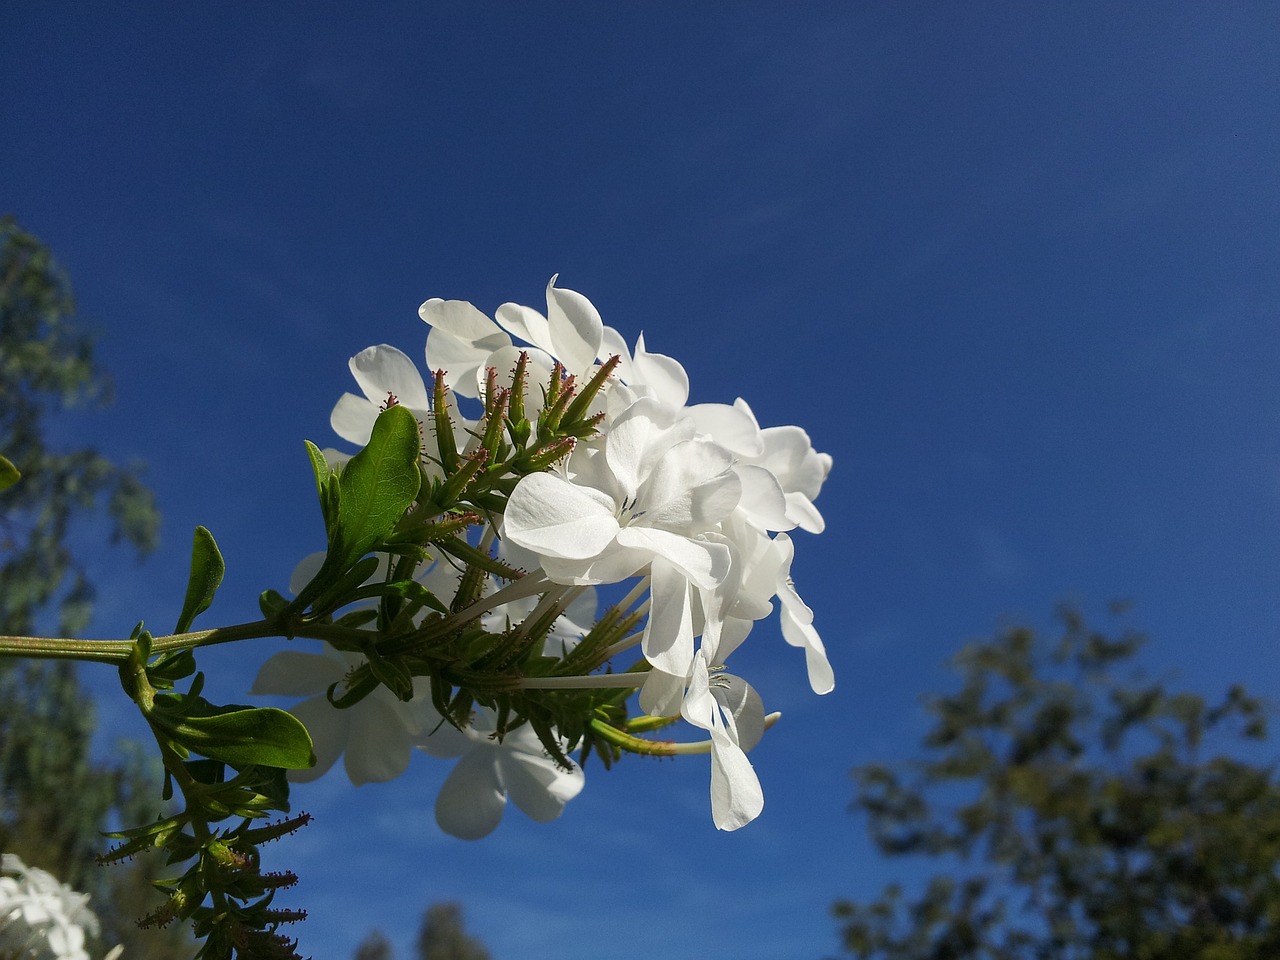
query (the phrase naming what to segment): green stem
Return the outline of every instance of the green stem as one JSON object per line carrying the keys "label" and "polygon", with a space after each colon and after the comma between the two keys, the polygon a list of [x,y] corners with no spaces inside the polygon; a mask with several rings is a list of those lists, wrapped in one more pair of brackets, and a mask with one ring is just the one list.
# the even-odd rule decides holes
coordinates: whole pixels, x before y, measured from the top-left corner
{"label": "green stem", "polygon": [[[262,620],[205,630],[155,637],[151,648],[153,655],[242,640],[270,637],[302,637],[325,640],[367,641],[373,636],[370,632],[327,624],[295,624]],[[131,639],[109,640],[7,636],[0,636],[0,657],[6,656],[51,659],[69,659],[118,665],[127,663],[135,642]]]}

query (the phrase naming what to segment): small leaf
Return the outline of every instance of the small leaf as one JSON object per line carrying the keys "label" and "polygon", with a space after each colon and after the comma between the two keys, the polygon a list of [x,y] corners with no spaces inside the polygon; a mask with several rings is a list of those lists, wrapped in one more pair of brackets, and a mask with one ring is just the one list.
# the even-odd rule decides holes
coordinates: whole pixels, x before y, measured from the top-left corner
{"label": "small leaf", "polygon": [[0,491],[4,490],[11,486],[19,480],[21,475],[17,468],[6,458],[0,455]]}
{"label": "small leaf", "polygon": [[225,564],[211,533],[202,526],[197,526],[194,532],[191,569],[185,599],[175,632],[180,634],[187,632],[193,620],[201,613],[208,609],[221,582],[225,571]]}

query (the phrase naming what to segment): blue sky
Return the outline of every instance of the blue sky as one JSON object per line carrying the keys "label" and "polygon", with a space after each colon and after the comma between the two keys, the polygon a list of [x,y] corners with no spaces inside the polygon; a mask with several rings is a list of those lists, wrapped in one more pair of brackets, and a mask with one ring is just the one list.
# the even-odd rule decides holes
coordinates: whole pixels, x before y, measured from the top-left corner
{"label": "blue sky", "polygon": [[[827,533],[798,537],[795,577],[837,667],[837,691],[822,700],[809,694],[801,661],[762,625],[734,664],[785,718],[753,755],[768,798],[761,820],[730,836],[711,828],[702,760],[589,768],[586,791],[550,826],[512,814],[488,840],[469,845],[440,834],[429,812],[445,767],[422,755],[399,782],[355,789],[334,774],[295,795],[318,822],[275,855],[305,878],[292,901],[311,910],[301,947],[319,958],[346,958],[367,929],[380,926],[407,954],[423,906],[456,898],[497,958],[802,958],[833,952],[832,898],[869,896],[907,868],[878,860],[848,809],[851,765],[910,757],[925,723],[920,697],[948,683],[940,663],[963,643],[1016,619],[1047,627],[1057,601],[1077,601],[1100,620],[1109,599],[1133,600],[1129,622],[1153,635],[1144,663],[1209,694],[1238,679],[1274,697],[1280,620],[1280,169],[1280,22],[1271,4],[544,3],[325,4],[130,5],[126,10],[15,0],[0,11],[0,207],[50,244],[69,271],[119,395],[111,410],[63,419],[58,439],[146,460],[166,520],[162,550],[140,567],[102,549],[93,562],[102,594],[94,635],[124,636],[138,618],[161,630],[177,619],[193,526],[209,526],[228,560],[228,577],[208,620],[252,620],[261,589],[285,586],[294,564],[323,540],[301,439],[333,444],[327,414],[349,383],[346,358],[380,341],[420,358],[426,330],[415,310],[428,297],[539,304],[549,275],[590,297],[608,323],[685,363],[697,402],[747,398],[763,425],[800,423],[836,464],[820,501]],[[271,646],[213,650],[201,658],[214,692],[239,700]],[[102,716],[132,730],[119,702],[106,699]],[[107,695],[112,678],[85,673]]]}

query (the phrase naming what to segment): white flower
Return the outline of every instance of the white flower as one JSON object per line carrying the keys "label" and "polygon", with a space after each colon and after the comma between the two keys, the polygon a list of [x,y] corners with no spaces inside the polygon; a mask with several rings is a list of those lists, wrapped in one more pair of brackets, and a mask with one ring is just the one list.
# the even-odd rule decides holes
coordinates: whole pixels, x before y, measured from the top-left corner
{"label": "white flower", "polygon": [[543,572],[554,582],[576,584],[617,582],[648,566],[651,579],[651,605],[641,649],[654,667],[672,674],[686,675],[694,650],[694,589],[713,590],[727,576],[731,554],[728,546],[700,538],[734,510],[741,492],[730,453],[709,441],[692,437],[692,420],[675,421],[652,400],[642,399],[633,405],[605,436],[603,454],[578,459],[582,469],[572,480],[554,473],[535,473],[521,479],[509,499],[504,521],[504,536],[541,556]]}
{"label": "white flower", "polygon": [[531,308],[511,303],[504,304],[497,310],[496,323],[468,302],[433,298],[420,305],[419,316],[432,327],[426,345],[427,362],[432,370],[444,369],[454,390],[466,397],[479,397],[483,390],[488,367],[502,371],[511,366],[522,350],[514,346],[512,334],[533,347],[523,349],[537,367],[550,371],[553,360],[559,360],[567,372],[581,377],[592,368],[600,348],[603,326],[598,313],[588,299],[573,291],[555,287],[555,275],[547,285],[547,316]]}
{"label": "white flower", "polygon": [[439,827],[457,838],[471,840],[485,837],[498,826],[509,797],[521,811],[537,822],[548,822],[560,816],[566,803],[580,792],[584,783],[583,771],[571,761],[569,770],[557,765],[528,724],[507,733],[500,742],[494,735],[496,725],[494,712],[483,707],[474,714],[471,725],[463,732],[442,720],[419,738],[417,746],[430,755],[447,758],[461,757],[443,785],[434,808]]}
{"label": "white flower", "polygon": [[325,695],[331,685],[340,682],[365,659],[359,655],[336,650],[326,645],[324,655],[289,650],[276,653],[263,664],[250,690],[253,694],[309,697],[288,710],[302,722],[311,735],[317,764],[309,769],[288,771],[291,782],[310,782],[325,774],[342,755],[348,776],[355,785],[392,780],[406,771],[414,742],[431,721],[429,696],[417,697],[410,703],[400,701],[383,685],[349,708],[336,709]]}
{"label": "white flower", "polygon": [[24,960],[90,960],[85,948],[86,934],[98,933],[98,918],[88,907],[88,895],[74,891],[44,870],[26,866],[17,855],[5,854],[0,859],[0,957],[16,957]]}

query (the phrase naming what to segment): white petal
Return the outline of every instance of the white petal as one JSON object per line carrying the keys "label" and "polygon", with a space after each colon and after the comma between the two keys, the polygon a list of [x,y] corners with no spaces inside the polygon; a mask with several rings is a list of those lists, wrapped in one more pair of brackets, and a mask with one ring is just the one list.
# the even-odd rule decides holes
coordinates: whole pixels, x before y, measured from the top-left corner
{"label": "white petal", "polygon": [[[522,735],[523,727],[507,736],[500,748],[500,765],[502,781],[509,793],[511,799],[521,811],[535,821],[548,822],[557,818],[563,811],[564,805],[579,794],[585,781],[582,770],[575,764],[568,770],[563,770],[548,756],[532,730]],[[510,743],[516,737],[520,738],[516,743]]]}
{"label": "white petal", "polygon": [[651,569],[651,604],[642,641],[642,652],[655,669],[675,675],[687,675],[694,656],[694,639],[689,582],[681,571],[661,559],[655,559]]}
{"label": "white petal", "polygon": [[787,492],[800,492],[811,500],[817,497],[832,465],[832,459],[829,455],[817,453],[813,448],[808,434],[798,426],[769,427],[760,432],[766,449],[758,462],[772,471]]}
{"label": "white petal", "polygon": [[367,398],[349,393],[344,393],[339,399],[330,416],[330,424],[335,433],[347,441],[360,446],[367,444],[370,438],[373,426],[379,412],[379,407]]}
{"label": "white petal", "polygon": [[723,544],[696,540],[663,530],[633,525],[619,530],[616,539],[619,546],[647,552],[652,556],[663,558],[681,571],[686,578],[703,589],[715,589],[729,573],[731,560],[730,549]]}
{"label": "white petal", "polygon": [[569,372],[583,377],[593,365],[602,340],[603,326],[599,313],[586,297],[572,290],[556,288],[554,275],[547,287],[547,318],[551,342],[554,346],[554,354]]}
{"label": "white petal", "polygon": [[293,650],[285,650],[272,655],[261,667],[250,689],[250,693],[258,695],[309,696],[325,693],[330,685],[341,680],[346,672],[344,665],[333,657]]}
{"label": "white petal", "polygon": [[350,780],[356,785],[373,782],[385,782],[401,776],[408,767],[411,751],[410,739],[392,703],[387,701],[384,691],[378,690],[346,711],[352,714],[346,749],[344,755],[344,764]]}
{"label": "white petal", "polygon": [[513,303],[505,303],[497,309],[495,316],[496,322],[511,335],[548,353],[554,352],[547,319],[533,308]]}
{"label": "white petal", "polygon": [[655,668],[649,671],[640,692],[639,700],[641,708],[649,715],[658,716],[675,716],[680,712],[686,686],[685,677],[669,674]]}
{"label": "white petal", "polygon": [[422,376],[411,359],[397,348],[383,344],[366,348],[349,360],[349,368],[366,396],[376,405],[384,406],[391,392],[401,404],[417,411],[425,411],[430,407]]}
{"label": "white petal", "polygon": [[790,571],[794,557],[794,543],[786,533],[780,533],[772,541],[779,561],[778,570],[777,595],[785,611],[799,623],[811,623],[814,617],[813,611],[800,597],[790,576]]}
{"label": "white petal", "polygon": [[645,397],[637,400],[613,420],[606,435],[605,448],[605,460],[624,497],[633,499],[658,462],[678,443],[692,438],[696,427],[691,419],[680,417],[673,411],[662,406],[654,399]]}
{"label": "white petal", "polygon": [[604,554],[583,560],[555,558],[544,556],[541,561],[542,570],[552,582],[567,585],[588,585],[617,583],[634,575],[652,561],[652,551],[632,549],[620,546],[616,542]]}
{"label": "white petal", "polygon": [[658,461],[638,492],[638,507],[644,510],[644,524],[694,536],[709,529],[733,512],[740,499],[742,487],[737,474],[733,472],[733,457],[726,449],[710,441],[695,438],[676,444]]}
{"label": "white petal", "polygon": [[631,382],[632,377],[631,354],[622,335],[615,328],[605,325],[602,330],[602,336],[600,348],[597,354],[598,361],[605,362],[615,355],[620,358],[619,364],[615,369],[615,375],[625,383]]}
{"label": "white petal", "polygon": [[686,412],[693,417],[701,433],[740,456],[747,457],[758,457],[764,452],[764,446],[759,427],[750,408],[740,400],[732,406],[718,403],[697,404],[689,407]]}
{"label": "white petal", "polygon": [[689,382],[687,373],[678,361],[662,354],[650,353],[645,349],[643,333],[638,338],[632,365],[633,379],[628,382],[641,384],[665,406],[678,410],[685,406],[689,392]]}
{"label": "white petal", "polygon": [[821,695],[831,692],[834,688],[834,673],[827,657],[824,645],[812,624],[798,621],[784,609],[781,619],[783,637],[789,645],[804,648],[809,682],[814,692]]}
{"label": "white petal", "polygon": [[521,479],[509,499],[503,525],[504,535],[517,544],[544,556],[572,559],[586,559],[601,553],[613,540],[619,529],[611,499],[593,488],[578,486],[552,473],[534,473]]}
{"label": "white petal", "polygon": [[722,727],[717,727],[711,731],[712,748],[711,796],[713,820],[718,829],[729,831],[735,830],[754,820],[762,811],[764,802],[763,793],[757,776],[745,754]]}
{"label": "white petal", "polygon": [[728,673],[718,675],[717,682],[711,688],[712,695],[732,729],[734,739],[744,752],[753,749],[759,742],[763,735],[765,727],[765,712],[763,702],[757,691],[747,682],[740,677]]}
{"label": "white petal", "polygon": [[776,531],[789,530],[796,526],[796,521],[788,516],[788,501],[778,481],[770,471],[757,465],[739,464],[734,469],[742,484],[742,493],[738,508],[751,524],[761,530]]}
{"label": "white petal", "polygon": [[288,779],[292,782],[311,782],[319,778],[331,768],[346,748],[349,729],[349,717],[342,711],[335,709],[323,695],[299,702],[289,710],[306,728],[312,739],[313,751],[318,761],[310,768],[288,771]]}
{"label": "white petal", "polygon": [[[455,339],[490,351],[508,343],[509,339],[493,321],[468,301],[433,298],[423,303],[419,309],[420,318],[434,329]],[[500,341],[487,346],[489,340]]]}
{"label": "white petal", "polygon": [[435,803],[435,813],[438,824],[446,832],[461,839],[470,840],[479,839],[491,833],[500,823],[507,798],[496,765],[496,754],[490,746],[477,745],[458,762],[444,783]]}
{"label": "white petal", "polygon": [[825,522],[822,516],[808,497],[801,493],[793,492],[786,494],[787,508],[786,512],[788,519],[805,531],[816,534],[822,533],[825,528]]}

